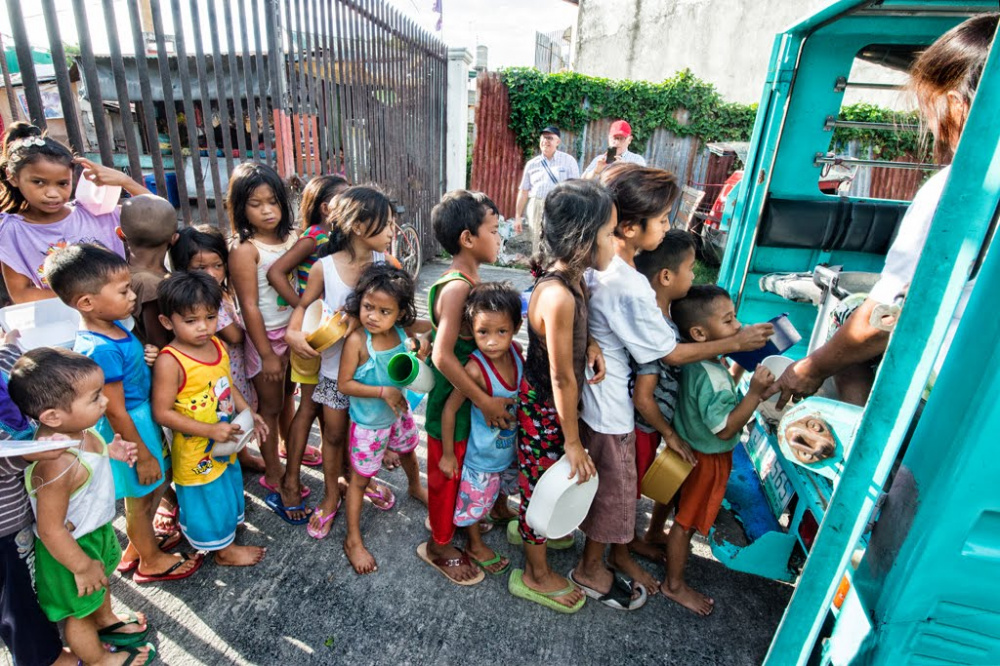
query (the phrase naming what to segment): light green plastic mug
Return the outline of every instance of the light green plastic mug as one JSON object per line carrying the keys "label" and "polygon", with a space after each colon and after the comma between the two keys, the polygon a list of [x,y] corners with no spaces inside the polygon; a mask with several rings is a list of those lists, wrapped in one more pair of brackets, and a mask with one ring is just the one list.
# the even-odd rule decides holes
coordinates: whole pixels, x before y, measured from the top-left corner
{"label": "light green plastic mug", "polygon": [[429,393],[435,385],[435,379],[433,371],[429,365],[418,358],[414,352],[406,352],[394,355],[389,361],[388,370],[390,381],[398,387],[405,388],[418,393]]}

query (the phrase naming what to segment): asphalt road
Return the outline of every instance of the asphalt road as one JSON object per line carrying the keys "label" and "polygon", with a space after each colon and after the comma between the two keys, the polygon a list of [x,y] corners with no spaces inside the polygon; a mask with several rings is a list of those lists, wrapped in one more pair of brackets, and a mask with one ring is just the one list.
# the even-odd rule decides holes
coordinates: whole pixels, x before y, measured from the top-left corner
{"label": "asphalt road", "polygon": [[[255,477],[246,477],[246,526],[237,537],[239,543],[269,546],[265,561],[250,569],[224,568],[209,562],[190,579],[142,587],[116,575],[111,585],[116,607],[145,611],[153,624],[160,664],[249,664],[290,666],[300,664],[696,664],[753,665],[761,662],[793,589],[788,585],[731,571],[713,559],[705,541],[696,542],[689,568],[689,582],[716,599],[716,612],[703,619],[658,596],[643,608],[633,613],[614,611],[591,601],[576,615],[564,616],[508,595],[505,576],[491,577],[476,587],[457,587],[416,557],[414,548],[428,537],[423,525],[427,510],[406,495],[406,478],[401,469],[379,475],[400,497],[395,509],[384,514],[365,504],[361,527],[379,567],[374,575],[357,576],[341,550],[346,521],[338,515],[329,536],[320,542],[309,537],[304,528],[286,525],[262,503],[264,494]],[[570,571],[582,551],[583,537],[578,533],[574,549],[549,554],[558,571]],[[484,269],[483,279],[511,280],[520,289],[531,283],[526,271]],[[521,566],[521,548],[508,545],[501,529],[486,536],[486,541]],[[425,265],[420,282],[421,294],[444,269],[442,263]],[[303,477],[317,499],[322,487],[320,473],[305,467]],[[651,503],[642,499],[639,523],[644,529]],[[662,567],[648,565],[656,577],[662,576]],[[124,541],[122,517],[114,522]],[[10,663],[9,655],[1,653],[0,663]],[[423,441],[417,452],[424,466]]]}

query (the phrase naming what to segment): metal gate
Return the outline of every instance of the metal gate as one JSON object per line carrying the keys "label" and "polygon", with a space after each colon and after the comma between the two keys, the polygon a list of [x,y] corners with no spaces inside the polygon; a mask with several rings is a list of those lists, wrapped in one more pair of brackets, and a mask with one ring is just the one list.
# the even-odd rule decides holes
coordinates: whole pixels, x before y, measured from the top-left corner
{"label": "metal gate", "polygon": [[[447,47],[382,0],[61,0],[39,0],[38,4],[6,0],[20,76],[8,74],[6,59],[1,57],[11,116],[60,131],[74,152],[123,169],[139,182],[148,174],[158,193],[174,193],[183,221],[228,224],[222,203],[229,172],[242,161],[255,160],[271,164],[294,185],[321,173],[341,173],[354,183],[377,183],[406,210],[405,218],[419,228],[426,249],[433,246],[428,214],[444,189],[444,135]],[[40,65],[33,60],[32,46],[41,47],[42,21],[53,63]],[[79,35],[79,54],[68,59],[62,36],[73,30]],[[107,53],[95,53],[96,35],[106,33]]]}

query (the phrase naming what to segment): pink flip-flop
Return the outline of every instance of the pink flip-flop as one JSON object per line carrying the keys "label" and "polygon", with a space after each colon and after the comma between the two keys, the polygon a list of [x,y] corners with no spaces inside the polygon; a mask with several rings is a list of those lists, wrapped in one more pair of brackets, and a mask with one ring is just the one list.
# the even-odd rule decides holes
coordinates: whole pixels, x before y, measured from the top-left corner
{"label": "pink flip-flop", "polygon": [[311,522],[307,526],[306,530],[308,535],[316,539],[323,539],[328,535],[331,529],[330,524],[336,516],[344,499],[340,498],[336,507],[333,512],[327,515],[318,506],[313,512],[317,516],[319,524],[319,529],[314,529]]}
{"label": "pink flip-flop", "polygon": [[[396,501],[396,497],[388,486],[382,485],[378,491],[369,490],[365,490],[365,497],[372,501],[372,505],[377,509],[381,511],[390,511],[395,505]],[[384,505],[377,504],[376,501],[382,502]],[[385,496],[387,492],[388,497]]]}
{"label": "pink flip-flop", "polygon": [[[261,476],[259,479],[259,484],[263,487],[271,492],[278,493],[280,494],[280,488],[276,485],[272,485],[268,483],[265,476]],[[306,486],[302,486],[301,491],[301,498],[304,499],[310,496],[311,490]]]}
{"label": "pink flip-flop", "polygon": [[[323,463],[321,450],[311,445],[307,445],[304,451],[301,461],[301,465],[311,467],[320,467]],[[279,451],[279,457],[283,459],[287,459],[287,452],[283,452]]]}

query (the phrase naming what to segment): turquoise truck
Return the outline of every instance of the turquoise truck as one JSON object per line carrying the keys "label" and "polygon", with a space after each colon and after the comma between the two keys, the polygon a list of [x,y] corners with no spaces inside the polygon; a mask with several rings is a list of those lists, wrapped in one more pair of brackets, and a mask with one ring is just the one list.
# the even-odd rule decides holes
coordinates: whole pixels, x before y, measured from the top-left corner
{"label": "turquoise truck", "polygon": [[[744,445],[771,522],[738,545],[713,538],[716,557],[733,568],[795,583],[795,589],[766,658],[765,664],[1000,664],[1000,465],[997,460],[1000,426],[1000,322],[1000,255],[989,251],[996,228],[1000,188],[1000,50],[994,42],[921,257],[865,408],[846,405],[830,394],[805,398],[778,420],[759,414]],[[763,321],[786,311],[803,339],[785,354],[798,359],[824,341],[831,305],[873,285],[909,201],[820,192],[816,180],[830,158],[831,131],[852,124],[837,117],[847,91],[892,85],[851,78],[858,58],[904,73],[916,55],[952,27],[978,13],[998,11],[997,2],[926,0],[840,0],[777,36],[738,195],[730,198],[720,226],[730,236],[717,281],[733,295],[741,321]],[[796,461],[782,435],[790,419],[807,412],[819,416],[835,431],[836,458],[821,465]],[[837,161],[862,170],[871,166],[933,173],[936,164],[858,158]],[[943,358],[937,358],[961,293],[971,277],[976,281],[953,341]]]}

